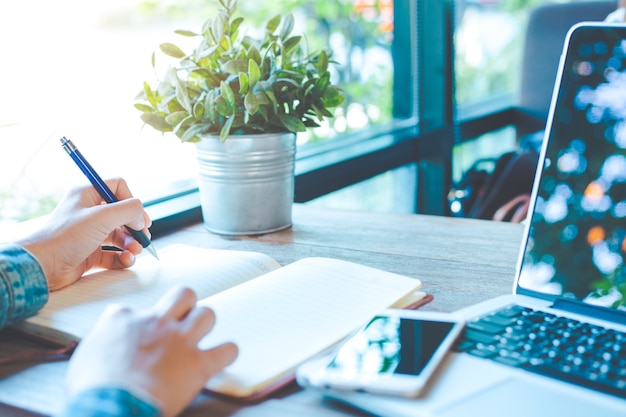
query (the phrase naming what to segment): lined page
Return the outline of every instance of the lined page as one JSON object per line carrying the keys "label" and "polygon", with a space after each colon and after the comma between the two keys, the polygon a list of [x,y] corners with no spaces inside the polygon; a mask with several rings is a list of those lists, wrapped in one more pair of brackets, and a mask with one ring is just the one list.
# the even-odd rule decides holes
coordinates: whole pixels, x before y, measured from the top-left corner
{"label": "lined page", "polygon": [[[52,328],[82,339],[109,303],[120,303],[137,309],[153,305],[168,289],[177,284],[192,288],[200,299],[219,292],[280,267],[278,263],[268,256],[260,253],[224,250],[212,250],[177,244],[159,250],[160,261],[148,256],[141,256],[133,267],[125,270],[104,270],[87,275],[75,283],[59,291],[52,292],[46,306],[35,316],[27,320],[24,329],[29,328],[28,324]],[[46,334],[45,329],[39,329],[38,333]]]}
{"label": "lined page", "polygon": [[268,384],[272,384],[292,374],[300,363],[338,342],[377,313],[419,288],[421,284],[419,280],[344,261],[322,258],[308,258],[291,264],[239,287],[232,288],[201,301],[216,311],[217,320],[215,328],[200,344],[205,348],[227,341],[233,341],[238,344],[240,351],[238,359],[223,372],[209,381],[207,388],[235,396],[248,396]]}

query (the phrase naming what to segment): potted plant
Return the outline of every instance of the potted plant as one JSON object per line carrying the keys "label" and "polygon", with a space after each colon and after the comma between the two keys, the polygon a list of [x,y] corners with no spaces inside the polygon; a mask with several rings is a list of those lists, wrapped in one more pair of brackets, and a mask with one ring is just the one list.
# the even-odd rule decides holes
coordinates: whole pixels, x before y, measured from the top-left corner
{"label": "potted plant", "polygon": [[[253,38],[243,26],[244,18],[235,16],[237,0],[219,0],[219,9],[216,15],[205,22],[200,33],[181,30],[176,31],[179,35],[200,38],[197,47],[189,54],[171,43],[160,44],[162,53],[178,60],[178,65],[170,68],[154,87],[146,82],[135,107],[142,112],[141,117],[146,124],[161,132],[172,132],[183,142],[196,142],[200,167],[200,188],[204,220],[209,230],[229,234],[262,233],[291,226],[296,132],[302,132],[333,116],[330,109],[341,104],[345,98],[342,90],[331,83],[329,67],[332,63],[329,49],[308,52],[302,35],[293,35],[294,19],[290,13],[273,17],[267,22],[257,38]],[[155,54],[151,63],[155,66]]]}

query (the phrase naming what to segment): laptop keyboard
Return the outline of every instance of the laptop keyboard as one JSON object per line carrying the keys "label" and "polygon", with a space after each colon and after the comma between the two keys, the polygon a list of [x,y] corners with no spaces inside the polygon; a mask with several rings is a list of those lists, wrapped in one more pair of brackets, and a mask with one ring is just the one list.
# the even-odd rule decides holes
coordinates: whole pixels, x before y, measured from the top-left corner
{"label": "laptop keyboard", "polygon": [[512,305],[468,323],[464,336],[457,345],[456,349],[478,357],[487,358],[503,364],[523,368],[536,373],[621,397],[626,399],[626,333],[521,306]]}

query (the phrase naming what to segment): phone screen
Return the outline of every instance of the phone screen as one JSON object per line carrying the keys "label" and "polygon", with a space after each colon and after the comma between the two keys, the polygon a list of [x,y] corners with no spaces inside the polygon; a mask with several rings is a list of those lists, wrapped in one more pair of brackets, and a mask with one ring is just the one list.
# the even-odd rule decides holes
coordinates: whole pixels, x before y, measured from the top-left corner
{"label": "phone screen", "polygon": [[412,319],[389,315],[375,317],[339,349],[327,366],[342,377],[348,379],[355,376],[366,377],[378,377],[395,374],[420,375],[423,370],[453,327],[455,323],[420,319]]}

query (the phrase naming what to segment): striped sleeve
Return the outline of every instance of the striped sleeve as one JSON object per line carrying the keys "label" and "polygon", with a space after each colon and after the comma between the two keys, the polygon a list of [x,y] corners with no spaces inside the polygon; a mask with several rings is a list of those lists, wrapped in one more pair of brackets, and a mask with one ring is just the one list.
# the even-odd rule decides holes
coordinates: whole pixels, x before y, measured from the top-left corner
{"label": "striped sleeve", "polygon": [[38,261],[27,251],[18,244],[0,244],[0,328],[33,315],[43,307],[48,299],[48,288],[44,273]]}
{"label": "striped sleeve", "polygon": [[73,397],[62,412],[58,417],[160,417],[161,413],[158,408],[125,390],[119,388],[111,387],[109,388],[96,388],[85,391]]}

